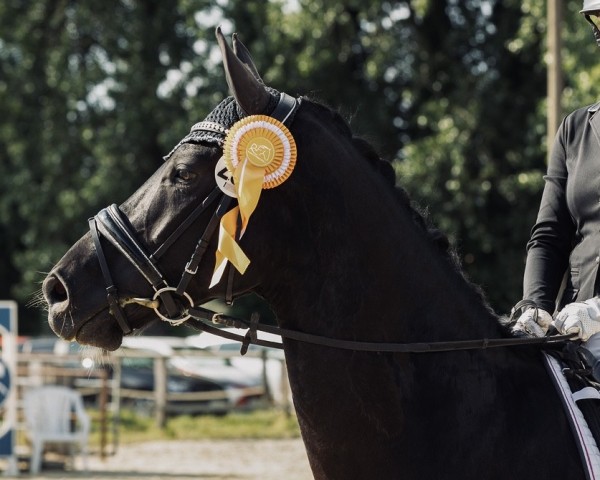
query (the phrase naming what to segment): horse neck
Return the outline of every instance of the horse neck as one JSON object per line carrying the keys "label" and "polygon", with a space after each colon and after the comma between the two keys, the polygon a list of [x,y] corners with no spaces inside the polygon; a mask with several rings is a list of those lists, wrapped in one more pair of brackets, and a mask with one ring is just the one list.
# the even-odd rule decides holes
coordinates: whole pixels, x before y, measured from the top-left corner
{"label": "horse neck", "polygon": [[[344,338],[359,338],[368,341],[386,341],[401,342],[447,340],[499,336],[501,332],[495,317],[472,286],[467,282],[445,253],[430,239],[427,232],[415,222],[408,208],[400,205],[390,189],[382,192],[380,184],[375,195],[361,194],[344,200],[345,222],[335,222],[332,218],[323,220],[317,230],[302,242],[303,248],[296,256],[288,255],[293,260],[265,290],[264,295],[273,305],[283,326]],[[324,215],[321,209],[316,215]]]}
{"label": "horse neck", "polygon": [[[265,199],[264,211],[268,211],[259,230],[268,234],[267,239],[275,239],[294,231],[294,236],[287,238],[275,268],[273,263],[263,267],[263,283],[258,290],[274,307],[282,325],[322,334],[334,334],[348,337],[360,335],[364,339],[392,341],[423,341],[436,339],[471,338],[473,334],[500,335],[498,324],[475,290],[467,283],[450,260],[429,237],[425,229],[415,221],[415,213],[363,155],[349,135],[341,133],[343,125],[320,106],[307,102],[294,121],[294,135],[300,156],[291,179],[274,192],[271,200]],[[277,224],[280,230],[268,232]]]}

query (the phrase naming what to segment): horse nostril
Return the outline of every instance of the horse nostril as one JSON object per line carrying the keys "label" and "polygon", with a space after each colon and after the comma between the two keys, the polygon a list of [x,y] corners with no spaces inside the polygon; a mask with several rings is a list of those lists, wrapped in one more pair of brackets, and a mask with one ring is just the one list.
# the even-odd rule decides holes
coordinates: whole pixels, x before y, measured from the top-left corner
{"label": "horse nostril", "polygon": [[68,293],[66,288],[63,284],[57,277],[53,276],[49,276],[43,283],[43,294],[49,306],[54,304],[63,302],[68,300]]}

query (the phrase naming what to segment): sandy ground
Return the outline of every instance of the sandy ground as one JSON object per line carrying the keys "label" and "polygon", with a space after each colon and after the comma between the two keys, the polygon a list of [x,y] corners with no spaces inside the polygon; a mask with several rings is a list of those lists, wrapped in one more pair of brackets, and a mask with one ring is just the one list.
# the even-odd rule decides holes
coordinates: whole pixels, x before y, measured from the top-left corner
{"label": "sandy ground", "polygon": [[[37,476],[31,476],[23,471],[19,478],[27,478],[39,480],[84,478],[90,480],[114,479],[127,480],[187,480],[191,479],[210,480],[308,480],[312,479],[304,447],[300,438],[289,440],[243,440],[221,441],[168,441],[140,443],[120,446],[117,453],[102,460],[97,455],[90,455],[88,461],[88,472],[75,471],[61,463],[46,461],[42,473]],[[75,467],[82,467],[81,461],[77,457]],[[28,468],[22,461],[19,468]]]}

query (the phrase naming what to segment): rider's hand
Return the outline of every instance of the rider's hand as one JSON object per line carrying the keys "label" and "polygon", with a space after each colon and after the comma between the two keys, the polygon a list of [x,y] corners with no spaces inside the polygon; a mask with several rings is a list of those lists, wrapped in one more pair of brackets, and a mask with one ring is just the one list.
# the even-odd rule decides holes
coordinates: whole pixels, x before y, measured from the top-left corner
{"label": "rider's hand", "polygon": [[521,315],[512,329],[513,334],[530,336],[535,337],[541,337],[545,336],[552,322],[552,316],[544,310],[533,307],[528,307]]}
{"label": "rider's hand", "polygon": [[581,302],[576,302],[566,305],[557,315],[554,324],[558,331],[564,334],[576,333],[581,340],[586,341],[594,334],[600,332],[600,299],[597,297]]}

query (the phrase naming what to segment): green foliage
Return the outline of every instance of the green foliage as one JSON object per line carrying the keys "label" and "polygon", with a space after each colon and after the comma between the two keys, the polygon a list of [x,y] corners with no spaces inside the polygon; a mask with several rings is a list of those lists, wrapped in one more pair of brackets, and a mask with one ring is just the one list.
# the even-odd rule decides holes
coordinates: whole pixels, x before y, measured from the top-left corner
{"label": "green foliage", "polygon": [[[50,267],[86,229],[85,219],[107,204],[124,200],[156,169],[165,153],[227,93],[213,32],[219,22],[227,34],[237,30],[251,51],[267,83],[293,94],[307,94],[340,109],[350,120],[355,131],[370,140],[385,157],[395,161],[400,184],[430,212],[431,219],[453,239],[473,280],[483,286],[495,308],[503,312],[519,299],[525,244],[539,201],[546,155],[545,108],[545,0],[374,0],[370,2],[319,0],[225,0],[214,3],[207,0],[74,2],[67,0],[6,0],[0,4],[0,209],[0,297],[15,298],[25,305]],[[596,100],[600,87],[597,51],[589,28],[578,13],[581,1],[569,0],[564,7],[565,112]],[[21,331],[31,333],[43,326],[42,313],[35,309],[21,310]]]}
{"label": "green foliage", "polygon": [[[206,59],[194,53],[194,46],[213,34],[193,24],[195,15],[211,8],[209,2],[182,2],[179,9],[163,2],[132,2],[110,1],[97,3],[39,0],[32,2],[4,2],[0,7],[0,103],[4,114],[0,120],[0,183],[3,193],[0,203],[0,231],[6,259],[0,267],[0,291],[2,297],[15,297],[25,304],[43,277],[39,271],[47,271],[86,229],[85,219],[107,204],[124,200],[158,167],[162,157],[193,123],[210,111],[216,95],[225,96],[225,89],[220,74],[218,85],[211,85]],[[21,319],[32,320],[39,316],[32,310],[21,314]],[[36,331],[27,321],[22,323],[22,332]],[[204,90],[211,92],[210,98],[200,95]]]}
{"label": "green foliage", "polygon": [[446,22],[463,30],[463,35],[458,36],[449,29],[441,42],[451,51],[463,51],[463,55],[451,63],[439,58],[437,48],[422,53],[431,72],[435,72],[441,94],[433,91],[421,101],[415,127],[424,133],[403,148],[397,170],[405,186],[420,201],[428,206],[432,217],[442,230],[450,234],[458,248],[467,271],[477,284],[481,284],[495,307],[505,311],[519,298],[525,243],[536,213],[536,206],[542,185],[541,173],[545,167],[544,118],[538,112],[545,86],[545,70],[539,59],[543,56],[544,24],[539,17],[524,15],[525,7],[521,2],[502,1],[489,10],[483,8],[487,2],[467,2],[455,6],[455,13],[449,15]]}

